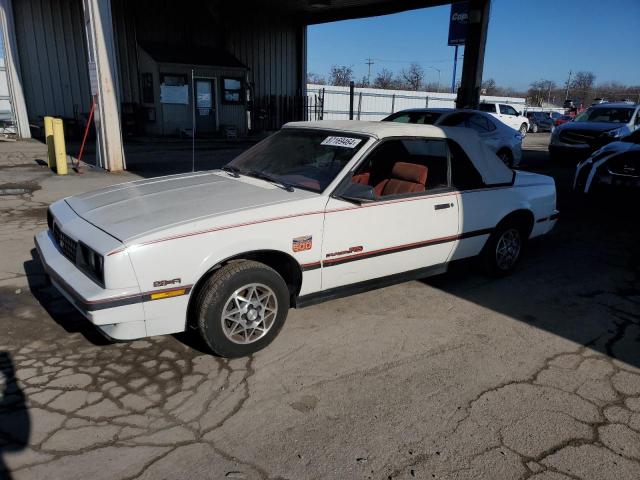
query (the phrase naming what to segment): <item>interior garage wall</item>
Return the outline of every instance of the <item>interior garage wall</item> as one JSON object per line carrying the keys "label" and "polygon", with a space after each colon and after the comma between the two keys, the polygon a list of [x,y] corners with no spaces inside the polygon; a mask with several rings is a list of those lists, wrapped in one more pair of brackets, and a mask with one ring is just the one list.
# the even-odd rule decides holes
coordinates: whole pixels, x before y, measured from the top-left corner
{"label": "interior garage wall", "polygon": [[267,22],[243,22],[227,28],[227,50],[237,58],[249,68],[249,78],[254,84],[254,94],[256,98],[269,95],[282,95],[291,96],[303,94],[302,90],[306,81],[302,76],[305,61],[304,56],[306,27],[291,23],[273,21]]}
{"label": "interior garage wall", "polygon": [[[305,87],[306,47],[306,27],[293,19],[268,16],[263,12],[247,12],[244,16],[217,8],[217,4],[209,0],[112,0],[112,9],[118,66],[119,101],[129,103],[140,103],[139,47],[146,42],[177,45],[188,50],[190,45],[224,48],[249,68],[247,77],[254,87],[254,100],[259,101],[273,96],[284,97],[303,96]],[[88,60],[81,0],[13,0],[16,32],[22,78],[29,118],[32,123],[41,124],[43,115],[51,115],[70,118],[86,117],[90,107],[91,97],[87,64]]]}
{"label": "interior garage wall", "polygon": [[91,97],[87,65],[87,55],[81,2],[77,0],[14,0],[13,4],[16,34],[24,93],[30,122],[40,124],[44,115],[52,115],[71,118],[89,112]]}
{"label": "interior garage wall", "polygon": [[139,54],[137,42],[137,32],[134,15],[127,15],[126,0],[111,0],[112,10],[112,16],[114,31],[114,37],[116,49],[116,57],[118,65],[117,69],[119,80],[118,84],[120,88],[119,97],[120,102],[125,103],[140,103],[139,64]]}

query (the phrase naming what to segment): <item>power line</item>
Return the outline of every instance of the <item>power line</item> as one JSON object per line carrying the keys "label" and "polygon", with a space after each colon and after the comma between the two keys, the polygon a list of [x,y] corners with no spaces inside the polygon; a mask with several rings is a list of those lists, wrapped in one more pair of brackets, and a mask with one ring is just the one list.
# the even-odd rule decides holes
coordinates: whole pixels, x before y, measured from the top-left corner
{"label": "power line", "polygon": [[429,60],[420,61],[416,60],[407,60],[387,59],[373,58],[369,60],[374,60],[379,63],[403,63],[407,64],[414,63],[423,64],[440,63],[444,63],[451,62],[451,59]]}

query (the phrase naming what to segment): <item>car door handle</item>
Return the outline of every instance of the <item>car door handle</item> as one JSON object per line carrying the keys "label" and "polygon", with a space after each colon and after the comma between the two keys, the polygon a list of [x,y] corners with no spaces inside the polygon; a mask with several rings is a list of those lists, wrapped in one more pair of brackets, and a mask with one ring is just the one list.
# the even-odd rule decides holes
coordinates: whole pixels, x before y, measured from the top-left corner
{"label": "car door handle", "polygon": [[450,208],[454,206],[454,204],[452,203],[444,203],[442,204],[436,204],[434,207],[435,210],[440,210]]}

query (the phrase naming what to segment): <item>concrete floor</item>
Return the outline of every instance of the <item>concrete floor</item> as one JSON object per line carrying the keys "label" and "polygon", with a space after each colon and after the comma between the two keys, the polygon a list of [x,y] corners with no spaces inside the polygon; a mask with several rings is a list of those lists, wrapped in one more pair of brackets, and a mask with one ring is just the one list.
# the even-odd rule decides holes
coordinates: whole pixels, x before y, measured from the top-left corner
{"label": "concrete floor", "polygon": [[499,280],[485,278],[471,261],[453,266],[449,273],[291,312],[283,331],[270,347],[251,358],[228,361],[208,355],[194,339],[181,335],[114,344],[106,343],[55,291],[43,285],[41,268],[33,256],[32,234],[44,228],[46,207],[53,199],[135,177],[94,172],[59,179],[35,163],[45,151],[36,143],[0,144],[0,188],[27,188],[26,194],[0,197],[0,425],[0,470],[7,468],[4,477],[18,479],[268,479],[590,479],[637,480],[640,476],[640,250],[637,208],[627,208],[624,199],[580,199],[570,194],[571,165],[549,165],[546,152],[547,134],[527,136],[524,168],[553,174],[558,184],[561,219],[549,237],[531,243],[521,266],[512,277]]}

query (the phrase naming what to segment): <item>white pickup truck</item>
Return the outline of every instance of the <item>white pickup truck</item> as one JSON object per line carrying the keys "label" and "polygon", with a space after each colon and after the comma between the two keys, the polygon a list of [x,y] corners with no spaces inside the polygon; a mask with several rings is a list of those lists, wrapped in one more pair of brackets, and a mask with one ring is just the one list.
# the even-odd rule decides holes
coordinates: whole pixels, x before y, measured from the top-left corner
{"label": "white pickup truck", "polygon": [[479,106],[479,110],[486,112],[492,115],[503,123],[517,131],[524,137],[529,129],[529,119],[511,105],[505,103],[491,102],[482,102]]}
{"label": "white pickup truck", "polygon": [[38,234],[35,239],[40,258],[55,287],[107,336],[122,340],[180,332],[192,326],[216,354],[231,357],[248,355],[270,344],[284,324],[288,310],[398,282],[443,273],[452,260],[480,255],[489,273],[505,276],[514,269],[527,239],[547,233],[557,221],[555,180],[547,176],[508,169],[472,129],[383,122],[324,121],[292,123],[239,156],[223,169],[134,181],[63,199],[50,205],[47,230]]}

